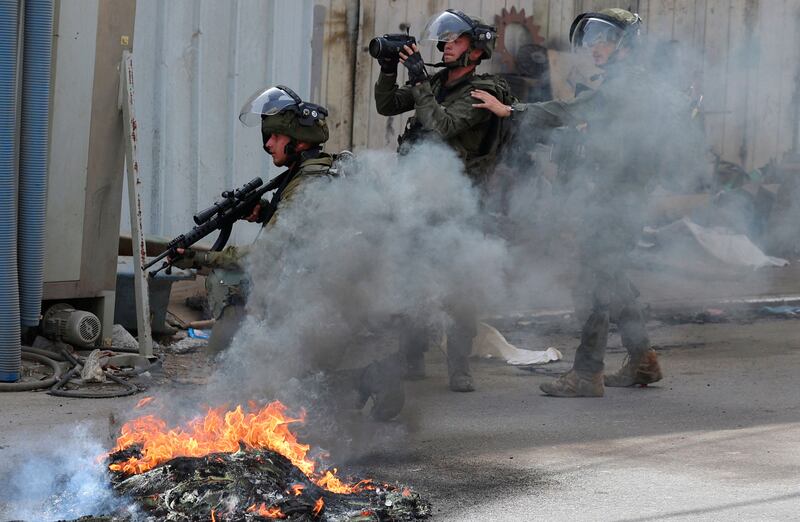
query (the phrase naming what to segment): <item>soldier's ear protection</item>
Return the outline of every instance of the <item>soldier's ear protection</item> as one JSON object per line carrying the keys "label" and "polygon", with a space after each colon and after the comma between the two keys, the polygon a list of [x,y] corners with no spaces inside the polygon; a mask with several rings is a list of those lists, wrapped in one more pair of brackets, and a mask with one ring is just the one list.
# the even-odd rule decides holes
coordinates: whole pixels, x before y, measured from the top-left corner
{"label": "soldier's ear protection", "polygon": [[[462,34],[469,34],[470,38],[473,43],[473,47],[478,48],[484,48],[481,44],[494,39],[497,31],[495,27],[485,24],[478,24],[462,11],[451,9],[447,9],[446,12],[449,12],[457,16],[470,26],[470,31]],[[444,52],[444,47],[447,42],[439,41],[437,44],[437,48],[440,52]]]}
{"label": "soldier's ear protection", "polygon": [[[284,153],[289,157],[293,156],[297,151],[297,144],[295,139],[290,137],[289,142],[285,145],[284,149]],[[266,133],[262,132],[262,140],[263,144],[262,147],[264,151],[270,154],[270,152],[267,147],[267,144],[273,133]]]}
{"label": "soldier's ear protection", "polygon": [[328,110],[323,106],[309,102],[304,102],[296,93],[286,86],[280,85],[275,86],[287,93],[295,102],[293,106],[289,106],[284,110],[291,110],[297,114],[297,120],[300,125],[308,127],[316,124],[317,122],[324,121],[328,114]]}

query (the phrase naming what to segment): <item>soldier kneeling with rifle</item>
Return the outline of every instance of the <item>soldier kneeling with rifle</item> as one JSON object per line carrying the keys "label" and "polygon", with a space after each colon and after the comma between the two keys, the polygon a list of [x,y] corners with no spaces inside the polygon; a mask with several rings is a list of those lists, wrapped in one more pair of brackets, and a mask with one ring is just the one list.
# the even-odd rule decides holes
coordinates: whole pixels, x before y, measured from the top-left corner
{"label": "soldier kneeling with rifle", "polygon": [[[206,284],[212,310],[216,320],[209,344],[209,353],[215,354],[228,346],[244,318],[249,280],[242,267],[243,259],[252,248],[245,246],[228,246],[223,249],[235,220],[243,219],[262,223],[267,230],[274,225],[280,213],[303,186],[314,180],[335,175],[333,167],[336,157],[322,151],[322,145],[330,137],[325,119],[328,113],[326,108],[303,100],[287,87],[280,85],[257,91],[242,108],[239,118],[246,126],[261,126],[263,148],[272,158],[274,165],[289,168],[265,185],[257,178],[235,191],[223,193],[223,199],[194,217],[197,226],[190,232],[174,239],[166,252],[150,263],[151,265],[166,257],[164,266],[173,265],[182,268],[211,268]],[[368,365],[354,376],[361,407],[369,397],[373,399],[372,415],[380,420],[389,420],[400,412],[404,403],[404,390],[399,377],[393,378],[384,361]],[[216,230],[220,230],[220,236],[210,252],[195,251],[187,248]],[[269,200],[260,197],[273,190],[273,197]]]}
{"label": "soldier kneeling with rifle", "polygon": [[[243,269],[243,260],[250,250],[249,246],[225,246],[234,222],[239,219],[262,223],[266,229],[275,223],[280,209],[287,205],[299,188],[313,178],[328,175],[334,158],[322,151],[322,144],[330,137],[325,118],[328,112],[324,107],[303,101],[289,87],[277,86],[257,91],[243,106],[239,116],[240,121],[247,126],[261,126],[264,150],[271,155],[274,165],[289,168],[265,185],[257,178],[236,191],[223,193],[223,199],[193,217],[197,225],[192,231],[173,240],[166,255],[169,264],[182,268],[205,268],[213,270],[205,282],[215,323],[209,345],[209,353],[216,354],[228,346],[243,317],[249,279]],[[221,234],[210,252],[192,251],[189,246],[218,228]],[[271,199],[260,197],[274,189]]]}

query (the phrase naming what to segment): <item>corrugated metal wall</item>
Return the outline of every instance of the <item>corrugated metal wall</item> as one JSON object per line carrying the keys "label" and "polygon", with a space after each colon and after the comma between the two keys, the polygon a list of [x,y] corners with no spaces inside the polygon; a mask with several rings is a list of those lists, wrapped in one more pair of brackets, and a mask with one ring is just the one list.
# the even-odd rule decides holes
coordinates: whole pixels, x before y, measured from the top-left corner
{"label": "corrugated metal wall", "polygon": [[[407,26],[418,36],[431,14],[453,6],[493,22],[503,9],[524,9],[548,48],[566,52],[569,27],[576,13],[616,6],[631,8],[644,16],[646,32],[655,40],[672,41],[705,95],[706,125],[711,147],[725,159],[755,168],[791,149],[798,139],[798,79],[800,75],[800,0],[626,0],[287,0],[137,0],[135,54],[137,111],[140,127],[140,170],[143,176],[146,233],[171,236],[192,225],[191,215],[224,189],[255,177],[276,174],[262,150],[258,130],[243,127],[236,118],[240,107],[253,90],[265,85],[283,83],[330,108],[331,150],[394,147],[405,117],[383,118],[375,111],[372,90],[379,69],[366,51],[373,35],[402,31]],[[253,239],[259,226],[243,223],[236,226],[233,238],[239,244]],[[488,72],[502,69],[498,59],[480,67]]]}
{"label": "corrugated metal wall", "polygon": [[[239,108],[255,90],[266,85],[283,84],[291,87],[302,97],[310,96],[313,71],[319,68],[312,57],[313,0],[275,2],[258,0],[137,0],[134,48],[135,108],[139,126],[138,159],[143,183],[144,223],[146,234],[173,236],[192,226],[192,215],[207,205],[226,188],[242,184],[256,176],[266,179],[278,173],[262,149],[260,130],[242,126],[238,120]],[[257,235],[260,226],[243,222],[235,227],[232,242],[247,243]],[[130,222],[124,222],[121,229],[130,230]]]}

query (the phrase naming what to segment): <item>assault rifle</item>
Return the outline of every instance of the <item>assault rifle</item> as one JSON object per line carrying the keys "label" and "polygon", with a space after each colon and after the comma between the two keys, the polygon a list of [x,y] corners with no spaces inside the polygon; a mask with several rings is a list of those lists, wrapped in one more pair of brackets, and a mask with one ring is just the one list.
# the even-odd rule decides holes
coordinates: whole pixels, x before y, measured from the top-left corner
{"label": "assault rifle", "polygon": [[[196,224],[189,232],[180,235],[169,242],[166,250],[143,267],[146,270],[165,258],[170,258],[162,266],[149,274],[153,276],[166,267],[169,274],[174,261],[182,257],[177,249],[186,249],[215,231],[219,229],[220,233],[211,249],[215,251],[222,250],[229,239],[234,223],[249,216],[264,194],[278,188],[284,182],[288,171],[282,174],[277,176],[264,185],[262,179],[257,177],[236,190],[230,191],[225,191],[221,194],[222,198],[206,209],[194,215],[193,219]],[[258,222],[269,221],[276,209],[270,204],[268,209],[262,209]]]}

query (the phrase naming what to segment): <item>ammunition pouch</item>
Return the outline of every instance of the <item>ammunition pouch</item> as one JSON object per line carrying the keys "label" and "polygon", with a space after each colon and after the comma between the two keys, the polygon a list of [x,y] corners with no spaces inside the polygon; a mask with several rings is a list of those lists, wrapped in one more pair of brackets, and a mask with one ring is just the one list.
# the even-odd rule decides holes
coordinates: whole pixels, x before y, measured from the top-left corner
{"label": "ammunition pouch", "polygon": [[218,319],[222,314],[224,309],[229,306],[237,306],[244,307],[249,293],[250,280],[244,272],[236,270],[228,270],[217,268],[212,271],[206,278],[206,288],[208,296],[209,304],[214,319]]}
{"label": "ammunition pouch", "polygon": [[550,137],[551,147],[550,160],[557,165],[557,176],[555,180],[555,189],[562,190],[571,185],[574,180],[574,175],[578,168],[586,163],[586,157],[584,144],[585,140],[584,134],[573,127],[558,127],[553,130]]}
{"label": "ammunition pouch", "polygon": [[409,154],[408,153],[413,145],[434,134],[432,131],[424,129],[421,123],[413,116],[407,120],[404,131],[398,138],[398,147],[397,152],[401,155]]}

